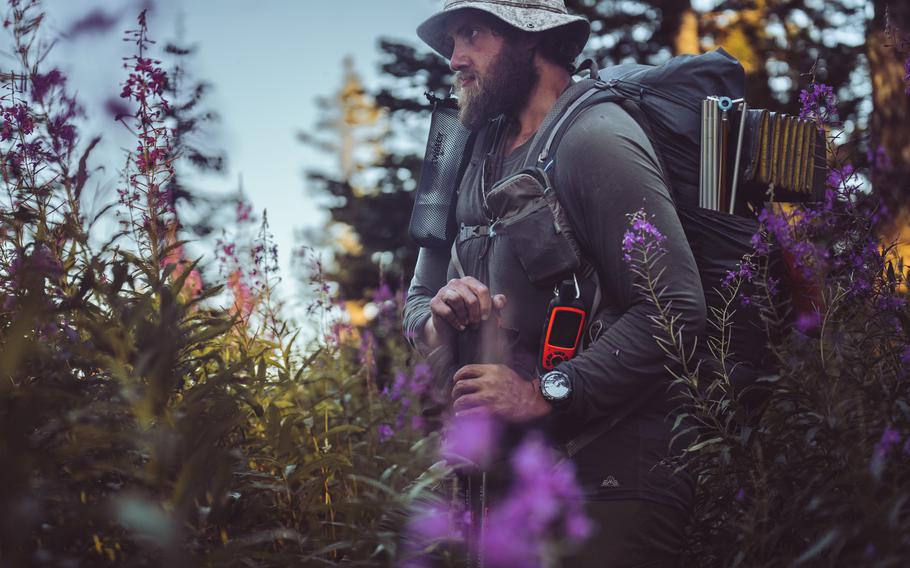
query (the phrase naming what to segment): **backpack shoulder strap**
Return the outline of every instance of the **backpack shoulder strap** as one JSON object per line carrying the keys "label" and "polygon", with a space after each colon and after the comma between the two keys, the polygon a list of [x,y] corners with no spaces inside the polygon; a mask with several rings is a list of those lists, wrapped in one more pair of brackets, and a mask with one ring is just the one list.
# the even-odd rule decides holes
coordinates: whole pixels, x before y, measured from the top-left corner
{"label": "backpack shoulder strap", "polygon": [[567,108],[565,113],[553,124],[545,142],[538,155],[538,167],[543,167],[552,155],[562,138],[580,114],[589,107],[606,102],[613,102],[619,105],[640,127],[650,142],[655,153],[662,178],[668,189],[671,199],[675,202],[674,188],[665,165],[666,164],[647,115],[636,101],[626,95],[609,89],[610,85],[606,83],[601,82],[579,98],[576,103]]}
{"label": "backpack shoulder strap", "polygon": [[571,114],[588,99],[599,90],[594,86],[600,82],[593,79],[582,79],[569,86],[557,100],[544,119],[537,131],[530,145],[524,167],[532,167],[540,164],[539,156],[544,147],[548,144],[548,138],[551,132],[556,131],[563,123],[566,117]]}

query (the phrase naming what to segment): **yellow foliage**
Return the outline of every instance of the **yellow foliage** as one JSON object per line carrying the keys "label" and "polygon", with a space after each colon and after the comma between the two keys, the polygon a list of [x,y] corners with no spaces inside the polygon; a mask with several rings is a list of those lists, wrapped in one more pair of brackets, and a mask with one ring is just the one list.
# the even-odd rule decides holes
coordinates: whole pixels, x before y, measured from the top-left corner
{"label": "yellow foliage", "polygon": [[732,26],[724,38],[719,42],[719,46],[723,48],[740,61],[746,73],[750,74],[755,72],[761,62],[759,58],[751,47],[748,38],[740,26]]}
{"label": "yellow foliage", "polygon": [[364,312],[364,308],[366,305],[366,300],[349,300],[344,302],[345,311],[348,315],[350,323],[353,327],[357,328],[364,327],[369,321]]}

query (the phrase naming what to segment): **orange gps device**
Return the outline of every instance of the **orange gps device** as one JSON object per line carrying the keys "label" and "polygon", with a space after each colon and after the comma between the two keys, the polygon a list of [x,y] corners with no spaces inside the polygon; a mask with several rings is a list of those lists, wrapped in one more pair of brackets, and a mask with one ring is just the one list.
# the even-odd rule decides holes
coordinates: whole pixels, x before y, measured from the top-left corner
{"label": "orange gps device", "polygon": [[541,341],[540,358],[540,365],[543,370],[548,371],[554,369],[557,365],[574,357],[579,347],[587,317],[587,312],[579,301],[577,284],[575,284],[575,297],[571,298],[573,280],[564,281],[558,288],[556,295],[550,303]]}

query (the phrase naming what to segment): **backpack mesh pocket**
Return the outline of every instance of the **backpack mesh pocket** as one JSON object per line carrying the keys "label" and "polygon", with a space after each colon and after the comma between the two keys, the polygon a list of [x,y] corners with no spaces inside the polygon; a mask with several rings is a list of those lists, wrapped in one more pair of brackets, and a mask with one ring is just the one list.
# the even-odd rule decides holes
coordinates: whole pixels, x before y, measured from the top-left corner
{"label": "backpack mesh pocket", "polygon": [[456,230],[455,215],[456,198],[463,166],[469,158],[467,150],[472,134],[459,122],[457,109],[446,105],[444,101],[438,101],[434,108],[427,145],[409,226],[409,235],[419,246],[434,248],[451,246]]}

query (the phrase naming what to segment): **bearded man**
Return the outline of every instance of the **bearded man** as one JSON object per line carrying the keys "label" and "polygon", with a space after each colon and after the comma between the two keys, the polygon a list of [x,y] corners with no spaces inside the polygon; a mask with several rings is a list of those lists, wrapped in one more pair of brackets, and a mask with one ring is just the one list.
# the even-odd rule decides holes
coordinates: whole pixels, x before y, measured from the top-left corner
{"label": "bearded man", "polygon": [[[405,308],[404,330],[421,352],[446,364],[436,364],[438,383],[456,413],[491,412],[517,431],[543,427],[556,444],[576,439],[647,395],[620,422],[572,456],[585,496],[585,508],[597,527],[586,545],[566,566],[676,566],[693,498],[693,481],[683,472],[676,472],[667,459],[680,449],[670,445],[678,401],[664,366],[670,363],[653,337],[655,308],[634,286],[635,275],[623,257],[622,240],[630,214],[643,208],[663,236],[666,253],[655,268],[663,271],[663,301],[670,303],[688,340],[703,332],[705,321],[704,295],[695,263],[654,150],[639,124],[615,102],[594,105],[578,114],[553,151],[547,170],[582,252],[595,271],[602,291],[586,334],[587,348],[542,376],[538,370],[540,340],[553,287],[535,286],[515,258],[517,247],[498,247],[488,202],[489,189],[526,167],[534,138],[548,114],[573,85],[574,62],[587,41],[591,29],[586,19],[568,14],[563,0],[447,0],[444,9],[418,27],[419,38],[451,62],[462,123],[477,134],[458,192],[455,218],[461,227],[453,249],[421,249]],[[492,341],[488,330],[492,327],[500,334]]]}

